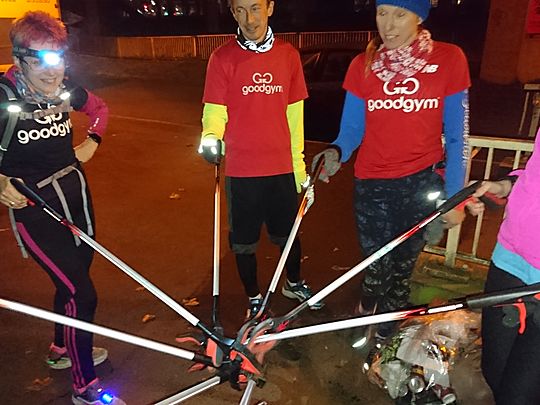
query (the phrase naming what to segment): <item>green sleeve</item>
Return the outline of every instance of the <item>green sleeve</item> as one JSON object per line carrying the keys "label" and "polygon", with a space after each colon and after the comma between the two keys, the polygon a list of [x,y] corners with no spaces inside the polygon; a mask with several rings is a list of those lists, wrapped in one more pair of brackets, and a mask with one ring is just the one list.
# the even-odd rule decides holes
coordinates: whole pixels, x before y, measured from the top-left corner
{"label": "green sleeve", "polygon": [[201,137],[204,137],[208,135],[215,135],[218,139],[223,139],[226,125],[228,121],[227,107],[224,105],[208,103],[205,103],[203,108],[202,123],[202,132]]}
{"label": "green sleeve", "polygon": [[297,191],[301,192],[301,184],[307,179],[306,171],[306,167],[304,159],[304,124],[303,119],[304,105],[304,101],[302,100],[287,106],[287,117],[289,128],[291,135],[291,148],[293,168],[297,186]]}

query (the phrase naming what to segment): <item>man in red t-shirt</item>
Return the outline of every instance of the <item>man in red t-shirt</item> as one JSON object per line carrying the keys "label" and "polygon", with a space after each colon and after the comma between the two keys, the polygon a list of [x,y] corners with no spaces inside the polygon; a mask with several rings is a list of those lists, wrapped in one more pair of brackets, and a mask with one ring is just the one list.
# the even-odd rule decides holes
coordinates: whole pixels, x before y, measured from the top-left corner
{"label": "man in red t-shirt", "polygon": [[[226,145],[226,163],[225,170],[230,230],[229,237],[230,245],[235,255],[239,274],[249,299],[248,319],[258,313],[263,299],[257,281],[256,249],[262,225],[266,225],[271,240],[283,250],[295,219],[298,206],[297,196],[306,178],[304,158],[303,117],[303,102],[307,94],[299,53],[289,44],[275,38],[267,22],[274,9],[274,0],[231,0],[231,12],[239,26],[236,37],[214,51],[208,63],[204,95],[203,126],[200,152],[211,163],[219,164]],[[281,292],[288,298],[304,301],[313,296],[310,288],[300,277],[300,264],[301,254],[300,241],[295,239],[286,263],[287,279]],[[311,309],[319,309],[322,304],[316,304]]]}

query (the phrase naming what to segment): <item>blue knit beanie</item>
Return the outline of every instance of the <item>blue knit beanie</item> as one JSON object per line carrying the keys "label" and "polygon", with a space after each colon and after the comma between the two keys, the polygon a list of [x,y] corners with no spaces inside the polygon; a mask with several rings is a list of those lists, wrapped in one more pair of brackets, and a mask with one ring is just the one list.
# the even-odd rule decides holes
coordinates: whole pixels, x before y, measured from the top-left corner
{"label": "blue knit beanie", "polygon": [[376,6],[383,5],[390,5],[403,8],[408,10],[416,14],[424,21],[427,19],[431,6],[431,0],[376,0]]}

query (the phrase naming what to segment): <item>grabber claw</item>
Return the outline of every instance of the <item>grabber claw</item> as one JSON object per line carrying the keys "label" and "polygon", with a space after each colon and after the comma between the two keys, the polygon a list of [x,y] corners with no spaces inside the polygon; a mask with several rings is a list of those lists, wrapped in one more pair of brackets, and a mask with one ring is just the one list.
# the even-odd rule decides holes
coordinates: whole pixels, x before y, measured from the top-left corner
{"label": "grabber claw", "polygon": [[246,382],[250,379],[256,380],[261,378],[264,370],[263,363],[265,354],[274,347],[274,342],[269,342],[269,344],[260,344],[255,342],[255,338],[265,333],[269,329],[267,328],[260,330],[257,335],[253,334],[254,327],[256,324],[256,320],[251,320],[243,325],[239,332],[238,336],[233,345],[230,355],[230,360],[237,365],[238,373],[236,380],[240,384]]}
{"label": "grabber claw", "polygon": [[[247,373],[254,375],[261,375],[263,371],[262,361],[264,357],[261,348],[267,346],[271,348],[274,344],[266,345],[255,344],[253,341],[249,346],[248,341],[250,337],[249,333],[253,329],[249,323],[242,328],[242,335],[235,340],[223,337],[219,332],[223,331],[221,327],[215,328],[212,332],[213,336],[218,340],[207,338],[202,335],[197,337],[192,335],[177,337],[176,341],[180,343],[188,343],[195,344],[206,358],[212,358],[212,365],[204,364],[192,366],[189,371],[199,371],[207,367],[218,369],[224,368],[229,370],[224,374],[234,374],[235,367],[239,369],[238,374]],[[232,379],[238,382],[238,378],[233,375]],[[261,333],[267,332],[266,329]]]}
{"label": "grabber claw", "polygon": [[[188,343],[196,345],[201,353],[212,359],[212,363],[215,368],[219,368],[222,364],[224,360],[224,352],[214,340],[206,338],[201,334],[197,336],[190,335],[177,337],[175,340],[179,343]],[[204,364],[196,363],[188,369],[189,372],[202,370],[210,366]],[[215,332],[222,336],[222,328],[215,328]]]}
{"label": "grabber claw", "polygon": [[[183,344],[190,344],[194,345],[198,348],[198,352],[202,354],[206,354],[208,353],[205,348],[206,342],[202,336],[198,337],[190,336],[183,336],[175,338],[176,342]],[[188,369],[188,372],[194,372],[201,371],[210,367],[208,364],[201,363],[196,363],[192,364]],[[215,365],[215,361],[212,357],[212,364]]]}
{"label": "grabber claw", "polygon": [[233,346],[242,350],[232,349],[230,355],[230,366],[227,367],[228,378],[232,387],[237,390],[241,390],[241,385],[249,384],[251,380],[257,387],[262,387],[266,381],[263,376],[263,366],[264,356],[275,346],[275,342],[257,343],[256,338],[269,331],[269,327],[261,328],[257,333],[253,333],[256,320],[251,320],[242,327],[236,340]]}

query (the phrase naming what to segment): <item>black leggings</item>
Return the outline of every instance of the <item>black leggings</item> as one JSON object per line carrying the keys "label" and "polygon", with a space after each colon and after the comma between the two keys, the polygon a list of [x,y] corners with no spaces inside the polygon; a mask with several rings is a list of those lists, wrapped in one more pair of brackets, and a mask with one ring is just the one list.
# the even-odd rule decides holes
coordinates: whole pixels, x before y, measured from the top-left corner
{"label": "black leggings", "polygon": [[[25,247],[34,260],[46,271],[56,288],[54,300],[54,312],[88,322],[93,322],[97,303],[97,294],[89,274],[94,251],[82,241],[76,242],[71,232],[38,208],[28,207],[21,210],[14,210],[16,226]],[[55,323],[54,344],[59,347],[66,347],[72,363],[73,382],[76,389],[84,388],[96,378],[92,357],[93,334]],[[74,171],[58,180],[66,199],[72,219],[76,226],[85,232],[87,231],[87,220],[85,214],[79,175]],[[57,212],[64,214],[60,201],[50,184],[38,191]],[[90,196],[86,188],[87,205],[92,223],[94,223]]]}
{"label": "black leggings", "polygon": [[[354,205],[358,236],[365,257],[370,255],[426,217],[435,209],[436,202],[428,199],[428,194],[437,191],[442,192],[443,184],[441,177],[430,168],[412,175],[395,179],[355,179]],[[376,302],[378,312],[392,311],[407,306],[410,292],[409,280],[417,259],[425,244],[422,232],[417,232],[400,245],[367,268],[362,286],[362,303],[365,309],[371,309]]]}
{"label": "black leggings", "polygon": [[[482,368],[483,374],[494,395],[497,405],[526,405],[540,404],[540,326],[533,321],[531,315],[527,319],[526,328],[523,334],[518,333],[519,326],[513,327],[504,326],[502,322],[503,314],[502,307],[486,307],[482,314]],[[485,288],[485,292],[492,292],[526,285],[521,280],[499,268],[492,262],[490,266]]]}

